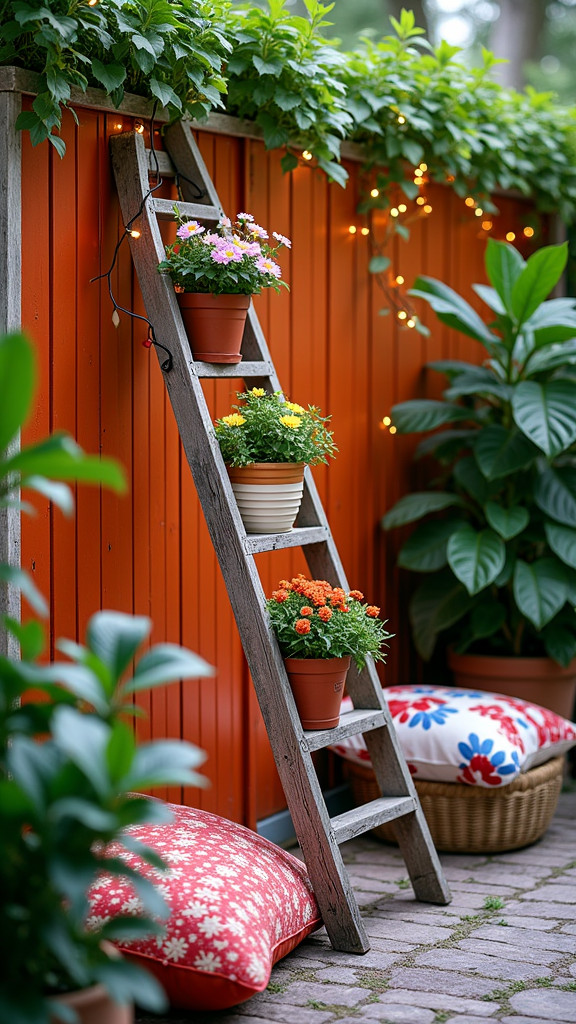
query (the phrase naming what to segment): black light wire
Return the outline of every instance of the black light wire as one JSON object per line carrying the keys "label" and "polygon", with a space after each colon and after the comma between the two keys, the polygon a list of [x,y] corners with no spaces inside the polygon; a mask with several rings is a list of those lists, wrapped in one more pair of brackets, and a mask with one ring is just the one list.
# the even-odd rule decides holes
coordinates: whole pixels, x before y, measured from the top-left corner
{"label": "black light wire", "polygon": [[[160,172],[158,159],[154,144],[154,124],[158,101],[155,101],[150,121],[150,147],[151,157],[154,163],[154,175],[157,183],[146,192],[135,215],[128,221],[124,228],[124,232],[117,241],[111,262],[107,271],[91,279],[90,283],[107,278],[109,296],[115,311],[123,312],[132,318],[144,321],[148,325],[147,348],[152,344],[166,353],[166,358],[160,363],[162,371],[168,373],[173,369],[173,360],[172,353],[157,340],[154,326],[148,317],[144,316],[122,306],[116,301],[113,290],[111,276],[115,266],[120,248],[125,238],[129,236],[133,224],[142,214],[149,197],[160,188],[163,182]],[[195,191],[195,198],[200,199],[206,195],[205,190],[201,189],[198,184],[175,168],[175,182],[179,198],[182,199],[180,181],[183,180],[190,184]]]}

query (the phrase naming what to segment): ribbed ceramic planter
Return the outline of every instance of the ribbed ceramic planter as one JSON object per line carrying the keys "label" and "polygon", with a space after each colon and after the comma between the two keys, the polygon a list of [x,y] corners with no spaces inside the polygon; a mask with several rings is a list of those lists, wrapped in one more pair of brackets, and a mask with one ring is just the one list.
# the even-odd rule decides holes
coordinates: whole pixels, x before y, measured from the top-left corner
{"label": "ribbed ceramic planter", "polygon": [[304,463],[255,463],[245,467],[227,467],[239,510],[247,533],[254,534],[268,534],[289,532],[292,528],[299,510],[303,493]]}
{"label": "ribbed ceramic planter", "polygon": [[284,659],[289,681],[303,728],[309,730],[336,728],[339,722],[340,710],[347,672],[350,664],[350,656],[340,658],[324,659],[306,659],[288,658]]}
{"label": "ribbed ceramic planter", "polygon": [[576,659],[564,668],[550,658],[500,657],[485,655],[461,654],[448,650],[448,663],[453,673],[455,684],[459,687],[498,693],[536,703],[569,719],[573,718],[576,692]]}
{"label": "ribbed ceramic planter", "polygon": [[184,324],[194,359],[211,363],[228,364],[241,362],[241,347],[246,319],[251,296],[243,295],[218,295],[184,292],[177,295]]}

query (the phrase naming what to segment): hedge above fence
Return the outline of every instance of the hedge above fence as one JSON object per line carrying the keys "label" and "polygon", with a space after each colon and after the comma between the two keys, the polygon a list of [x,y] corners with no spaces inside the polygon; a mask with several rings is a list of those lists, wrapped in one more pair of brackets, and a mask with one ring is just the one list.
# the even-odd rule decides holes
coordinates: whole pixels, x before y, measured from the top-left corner
{"label": "hedge above fence", "polygon": [[41,74],[41,93],[34,99],[33,110],[22,114],[17,127],[30,131],[34,144],[48,139],[63,156],[65,145],[57,133],[73,87],[102,86],[117,106],[126,91],[157,100],[174,120],[185,114],[200,120],[216,109],[253,120],[261,127],[267,149],[284,148],[283,168],[295,167],[301,150],[308,150],[331,179],[345,185],[346,173],[339,160],[342,139],[363,143],[368,166],[379,167],[380,185],[397,181],[410,197],[414,166],[425,160],[428,178],[449,183],[459,195],[473,194],[489,210],[489,196],[497,186],[531,196],[539,210],[558,212],[567,223],[576,220],[576,111],[559,107],[551,94],[519,93],[500,87],[489,76],[497,59],[484,50],[482,67],[470,70],[458,61],[458,50],[444,42],[432,49],[410,12],[403,12],[400,22],[390,19],[395,33],[376,43],[364,39],[355,53],[345,53],[321,34],[332,6],[317,0],[305,0],[308,18],[290,15],[282,0],[268,0],[267,11],[248,4],[231,9],[225,0],[45,0],[43,7],[33,0],[5,0],[0,13],[0,64],[29,68]]}

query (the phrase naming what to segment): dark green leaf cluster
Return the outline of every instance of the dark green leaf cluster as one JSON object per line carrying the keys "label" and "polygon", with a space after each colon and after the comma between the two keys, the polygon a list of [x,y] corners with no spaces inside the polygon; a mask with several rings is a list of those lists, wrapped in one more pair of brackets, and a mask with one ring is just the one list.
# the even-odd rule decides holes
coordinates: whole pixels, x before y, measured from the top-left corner
{"label": "dark green leaf cluster", "polygon": [[225,5],[219,0],[98,0],[94,3],[70,3],[66,0],[50,0],[43,6],[28,0],[7,0],[3,7],[0,25],[0,63],[23,67],[39,72],[41,76],[40,92],[33,102],[33,109],[20,115],[17,127],[29,130],[34,144],[48,138],[62,156],[65,143],[54,131],[61,127],[62,108],[69,104],[71,86],[85,91],[88,86],[103,87],[117,107],[127,91],[148,96],[167,108],[173,119],[187,113],[198,119],[222,104],[221,94],[227,90],[221,72],[222,62],[231,49],[222,22]]}
{"label": "dark green leaf cluster", "polygon": [[311,465],[325,463],[337,452],[332,433],[328,428],[330,417],[322,417],[318,408],[310,406],[306,409],[285,399],[281,392],[266,393],[263,388],[254,388],[248,391],[236,393],[242,404],[232,406],[236,411],[225,417],[216,420],[215,431],[225,463],[237,467],[257,463],[303,463]]}
{"label": "dark green leaf cluster", "polygon": [[382,648],[392,636],[385,628],[385,622],[379,618],[380,609],[363,603],[363,595],[358,591],[346,592],[340,588],[333,588],[325,581],[310,581],[299,575],[290,581],[282,580],[267,604],[271,624],[284,657],[328,659],[338,657],[352,656],[359,671],[363,668],[367,656],[383,661],[386,656]]}
{"label": "dark green leaf cluster", "polygon": [[272,245],[261,239],[268,238],[267,232],[254,222],[254,218],[248,214],[239,214],[233,224],[229,218],[222,218],[214,231],[207,231],[196,221],[188,221],[180,215],[176,205],[173,212],[179,225],[176,242],[166,246],[166,257],[158,266],[159,272],[168,273],[178,291],[195,293],[256,295],[264,288],[271,287],[277,292],[288,285],[280,279],[281,269],[276,260],[279,250],[285,246],[290,247],[290,240],[276,233],[276,243]]}
{"label": "dark green leaf cluster", "polygon": [[442,322],[477,340],[487,352],[483,365],[446,361],[429,364],[450,380],[442,400],[412,400],[393,407],[392,416],[399,433],[435,431],[419,445],[418,456],[433,455],[441,467],[433,489],[403,497],[382,520],[386,529],[434,517],[418,525],[399,553],[400,566],[428,574],[411,601],[410,615],[416,644],[423,658],[431,656],[438,635],[446,633],[460,652],[474,645],[504,654],[549,656],[565,666],[576,654],[576,300],[567,298],[546,299],[565,269],[567,244],[541,248],[526,261],[514,247],[490,240],[485,261],[491,286],[477,285],[475,290],[493,313],[489,327],[463,298],[441,282],[422,276],[411,293],[426,300]]}
{"label": "dark green leaf cluster", "polygon": [[[122,835],[127,826],[170,820],[164,804],[133,794],[164,785],[206,785],[206,779],[195,771],[206,756],[193,745],[168,741],[136,745],[129,718],[135,714],[134,693],[182,678],[211,674],[211,669],[193,653],[169,643],[147,649],[131,675],[126,674],[150,629],[149,619],[102,611],[90,619],[85,645],[63,640],[58,645],[66,660],[49,663],[40,660],[45,634],[39,621],[20,623],[5,617],[1,627],[20,645],[21,659],[0,656],[0,954],[3,966],[0,984],[0,1019],[15,1024],[50,1024],[54,1008],[47,996],[101,982],[116,1002],[137,1002],[159,1012],[167,1005],[161,989],[150,975],[122,959],[110,960],[100,943],[105,939],[139,936],[161,930],[157,920],[166,917],[167,907],[152,883],[107,850],[115,839],[136,850],[145,862],[161,869],[165,867],[156,853]],[[20,484],[54,500],[68,512],[72,496],[62,480],[100,482],[123,487],[124,476],[113,462],[86,457],[70,440],[61,435],[0,459],[0,487],[4,506],[15,501]],[[30,345],[22,336],[13,335],[0,339],[0,450],[11,443],[29,411],[34,385],[34,362]],[[138,916],[124,914],[110,921],[89,917],[88,890],[103,870],[117,877],[129,878],[140,903]],[[2,578],[21,588],[37,607],[44,603],[25,573],[2,566]]]}

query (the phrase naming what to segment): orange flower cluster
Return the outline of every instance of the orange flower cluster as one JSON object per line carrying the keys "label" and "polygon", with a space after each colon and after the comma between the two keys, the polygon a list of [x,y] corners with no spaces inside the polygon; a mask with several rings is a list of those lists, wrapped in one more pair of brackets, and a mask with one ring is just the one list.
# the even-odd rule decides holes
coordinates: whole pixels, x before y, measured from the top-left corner
{"label": "orange flower cluster", "polygon": [[[295,592],[309,601],[316,607],[320,608],[329,605],[338,610],[344,612],[348,611],[346,604],[347,595],[343,589],[338,587],[334,588],[326,580],[308,580],[303,574],[299,574],[290,581],[282,580],[279,585],[281,589],[273,594],[273,599],[278,600],[277,595],[282,595],[279,603],[286,599],[288,591]],[[350,595],[358,600],[363,598],[359,591],[353,591]],[[311,609],[306,614],[314,614]],[[327,617],[322,621],[328,621]],[[301,614],[305,614],[302,609]]]}
{"label": "orange flower cluster", "polygon": [[301,619],[297,620],[294,628],[299,635],[304,635],[310,632],[311,627],[310,623],[308,619]]}
{"label": "orange flower cluster", "polygon": [[376,606],[367,606],[366,611],[366,615],[373,618],[377,618],[380,613],[380,608]]}

